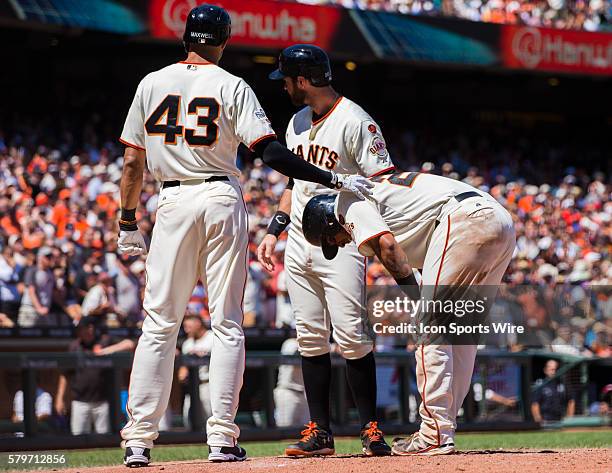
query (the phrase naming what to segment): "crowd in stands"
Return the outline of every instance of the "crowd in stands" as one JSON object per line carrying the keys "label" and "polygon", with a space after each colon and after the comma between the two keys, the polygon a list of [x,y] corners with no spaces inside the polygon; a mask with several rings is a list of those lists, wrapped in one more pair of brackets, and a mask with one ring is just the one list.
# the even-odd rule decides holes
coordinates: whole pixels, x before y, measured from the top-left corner
{"label": "crowd in stands", "polygon": [[456,17],[469,20],[505,24],[514,24],[565,29],[594,31],[609,29],[612,24],[612,3],[608,0],[541,0],[537,1],[519,0],[295,0],[301,3],[323,5],[335,5],[354,9],[396,12],[405,14]]}
{"label": "crowd in stands", "polygon": [[[528,344],[551,347],[556,351],[611,356],[612,333],[610,237],[612,210],[610,178],[593,167],[588,171],[553,164],[563,162],[585,163],[587,150],[573,156],[571,146],[558,149],[547,143],[471,138],[466,134],[449,135],[445,140],[424,132],[389,130],[387,139],[393,159],[400,169],[443,174],[489,192],[514,215],[518,246],[506,277],[506,302],[496,308],[498,317],[513,320],[524,316],[534,338]],[[51,325],[75,326],[84,315],[104,327],[138,327],[143,318],[141,298],[145,280],[144,258],[128,258],[117,255],[117,215],[123,146],[113,142],[86,146],[77,152],[67,143],[49,146],[27,144],[19,135],[0,135],[0,325],[28,327]],[[245,299],[245,326],[292,327],[291,308],[284,281],[283,260],[284,241],[280,240],[275,257],[277,264],[273,274],[266,273],[256,259],[256,246],[263,238],[286,179],[246,153],[238,157],[243,170],[242,183],[249,214],[250,252],[249,275]],[[138,212],[139,227],[149,237],[155,221],[158,187],[150,175],[146,175]],[[206,289],[199,283],[192,295],[187,313],[208,319]],[[368,284],[393,283],[380,264],[372,261],[368,271]],[[520,349],[521,341],[509,340],[504,344],[511,349]],[[592,153],[593,162],[606,163],[604,158]]]}

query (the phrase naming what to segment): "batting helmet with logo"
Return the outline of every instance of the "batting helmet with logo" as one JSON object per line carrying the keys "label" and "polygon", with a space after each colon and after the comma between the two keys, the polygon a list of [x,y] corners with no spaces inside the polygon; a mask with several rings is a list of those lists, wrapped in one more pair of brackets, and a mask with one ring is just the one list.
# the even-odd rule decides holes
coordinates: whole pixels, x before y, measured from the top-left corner
{"label": "batting helmet with logo", "polygon": [[193,43],[204,44],[214,46],[220,46],[230,37],[231,31],[231,20],[228,12],[219,6],[204,4],[192,9],[187,17],[183,39],[186,49],[188,44]]}
{"label": "batting helmet with logo", "polygon": [[311,81],[313,86],[320,87],[331,84],[332,77],[331,68],[328,56],[324,50],[316,46],[307,44],[296,44],[285,49],[280,53],[279,60],[278,69],[269,74],[269,78],[273,80],[280,80],[286,77],[294,77],[302,76]]}
{"label": "batting helmet with logo", "polygon": [[321,247],[324,255],[326,259],[330,260],[334,258],[338,251],[338,247],[335,241],[335,237],[344,230],[342,226],[336,218],[334,210],[336,198],[336,195],[324,194],[313,197],[307,204],[303,212],[302,221],[302,227],[304,235],[308,242],[315,246]]}

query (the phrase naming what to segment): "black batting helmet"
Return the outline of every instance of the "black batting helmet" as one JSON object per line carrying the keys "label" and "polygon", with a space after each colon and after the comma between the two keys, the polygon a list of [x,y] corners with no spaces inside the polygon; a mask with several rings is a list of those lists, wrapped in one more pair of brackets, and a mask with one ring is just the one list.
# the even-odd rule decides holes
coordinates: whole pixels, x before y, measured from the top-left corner
{"label": "black batting helmet", "polygon": [[302,76],[311,81],[313,86],[320,87],[330,85],[332,77],[331,68],[328,56],[324,50],[316,46],[307,44],[297,44],[284,49],[279,56],[279,62],[278,69],[269,74],[269,78],[273,80],[280,80],[286,77],[294,77]]}
{"label": "black batting helmet", "polygon": [[186,50],[189,43],[196,43],[214,46],[219,46],[225,42],[230,36],[231,32],[231,20],[228,12],[219,6],[204,4],[192,9],[187,17],[183,39]]}
{"label": "black batting helmet", "polygon": [[335,236],[344,230],[336,218],[334,210],[337,195],[325,194],[313,197],[307,204],[303,212],[302,221],[302,227],[304,235],[308,242],[315,246],[321,247],[324,255],[326,259],[330,260],[334,258],[338,251],[338,247],[335,243]]}

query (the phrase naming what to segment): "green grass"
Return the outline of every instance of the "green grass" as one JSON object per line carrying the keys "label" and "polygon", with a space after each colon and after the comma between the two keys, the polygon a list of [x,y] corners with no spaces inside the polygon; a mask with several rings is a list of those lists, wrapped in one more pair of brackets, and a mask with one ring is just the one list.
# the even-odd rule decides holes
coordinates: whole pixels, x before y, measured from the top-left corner
{"label": "green grass", "polygon": [[[553,431],[531,432],[493,433],[467,433],[457,435],[456,441],[460,450],[484,450],[529,448],[534,449],[587,448],[612,448],[612,429],[597,431]],[[55,452],[65,454],[68,462],[66,466],[75,467],[97,466],[119,464],[122,458],[122,450],[117,448],[107,449],[79,450]],[[205,445],[174,445],[155,447],[153,454],[155,462],[206,459],[207,449]],[[282,455],[287,442],[283,441],[275,442],[249,442],[241,443],[247,450],[250,457]],[[336,442],[336,450],[338,454],[360,453],[360,441],[356,438],[338,438]],[[4,457],[0,467],[6,467],[6,461]],[[8,454],[0,454],[2,458]]]}

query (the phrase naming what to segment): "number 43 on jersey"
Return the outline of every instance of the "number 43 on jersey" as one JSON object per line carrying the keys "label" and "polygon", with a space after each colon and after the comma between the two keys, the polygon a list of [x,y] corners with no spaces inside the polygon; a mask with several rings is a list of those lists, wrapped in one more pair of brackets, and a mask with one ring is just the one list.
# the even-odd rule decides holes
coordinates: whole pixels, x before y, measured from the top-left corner
{"label": "number 43 on jersey", "polygon": [[[198,128],[204,128],[204,133],[198,133],[198,129],[186,128],[178,123],[181,95],[168,95],[151,114],[145,123],[146,134],[164,136],[164,143],[168,145],[176,145],[178,136],[182,136],[190,146],[212,146],[218,138],[218,126],[217,121],[220,111],[219,103],[213,98],[207,97],[195,97],[188,105],[188,115],[195,115],[197,119],[196,123]],[[206,113],[200,114],[200,110],[206,109]]]}

